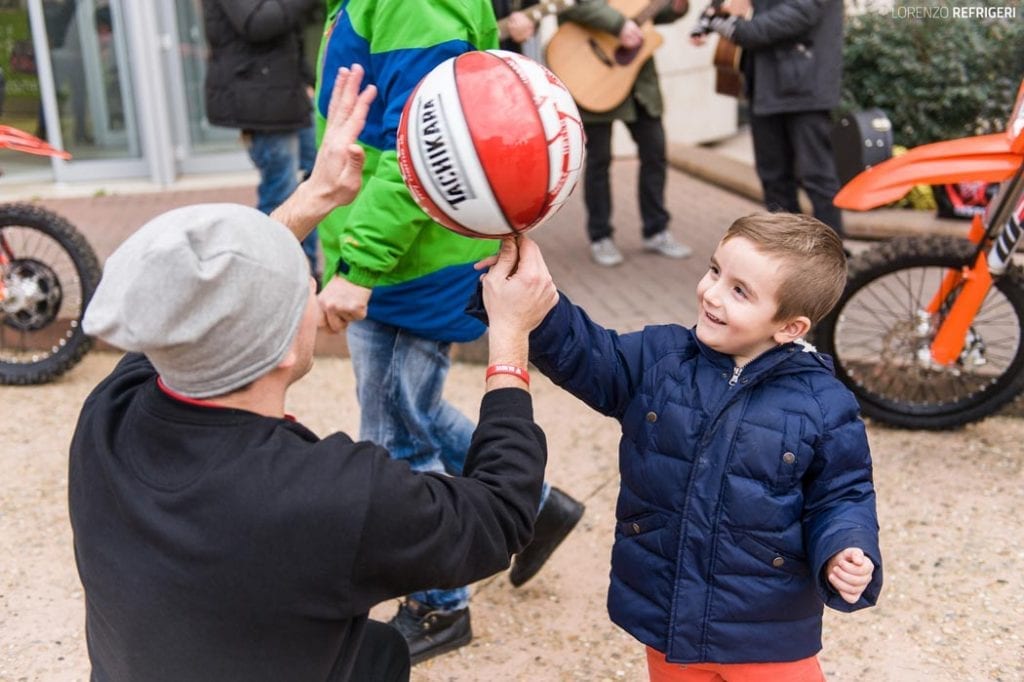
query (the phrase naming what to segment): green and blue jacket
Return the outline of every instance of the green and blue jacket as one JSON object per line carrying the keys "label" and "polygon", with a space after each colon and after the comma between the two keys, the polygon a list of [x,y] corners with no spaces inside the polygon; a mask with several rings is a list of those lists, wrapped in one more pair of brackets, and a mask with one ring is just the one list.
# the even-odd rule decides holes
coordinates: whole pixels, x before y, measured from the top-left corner
{"label": "green and blue jacket", "polygon": [[325,258],[325,282],[338,275],[355,284],[373,289],[367,318],[405,329],[423,338],[463,343],[481,336],[485,326],[463,313],[466,302],[475,289],[479,275],[473,264],[497,252],[498,241],[463,237],[434,222],[418,206],[403,182],[397,162],[396,137],[403,106],[419,81],[439,63],[469,51],[498,47],[497,24],[490,0],[327,0],[328,16],[318,61],[317,132],[322,135],[328,105],[338,68],[358,63],[366,69],[364,84],[374,84],[378,90],[359,141],[366,153],[362,190],[352,204],[335,209],[318,228]]}

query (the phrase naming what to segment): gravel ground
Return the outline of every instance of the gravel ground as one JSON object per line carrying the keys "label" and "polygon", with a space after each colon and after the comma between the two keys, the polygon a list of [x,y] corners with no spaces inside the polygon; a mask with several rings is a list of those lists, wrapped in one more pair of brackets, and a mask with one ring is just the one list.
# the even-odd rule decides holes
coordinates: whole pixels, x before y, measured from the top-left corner
{"label": "gravel ground", "polygon": [[[916,681],[955,680],[1024,680],[1024,545],[1024,517],[1018,511],[1024,504],[1024,418],[1012,412],[954,432],[936,433],[901,431],[870,425],[887,581],[878,607],[853,614],[826,613],[822,664],[830,680]],[[412,679],[424,682],[483,680],[645,680],[643,648],[607,620],[605,598],[617,479],[615,456],[618,428],[538,376],[534,390],[538,419],[550,438],[549,481],[588,503],[583,521],[535,580],[515,590],[502,574],[475,584],[472,611],[475,639],[470,646],[415,667]],[[94,353],[59,382],[34,388],[0,387],[0,566],[0,681],[87,681],[89,670],[84,640],[82,591],[75,571],[66,506],[66,451],[79,406],[89,390],[115,364],[116,354]],[[321,358],[311,375],[294,389],[288,408],[321,435],[339,429],[354,433],[357,423],[351,367],[345,361]],[[482,388],[481,367],[457,364],[451,372],[448,398],[470,414],[475,414]],[[396,607],[393,602],[376,607],[372,616],[386,620]]]}

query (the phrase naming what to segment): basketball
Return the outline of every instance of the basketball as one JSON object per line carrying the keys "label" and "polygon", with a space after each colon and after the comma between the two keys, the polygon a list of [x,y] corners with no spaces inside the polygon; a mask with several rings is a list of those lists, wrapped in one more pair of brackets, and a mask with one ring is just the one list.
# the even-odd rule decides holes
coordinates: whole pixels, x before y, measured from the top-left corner
{"label": "basketball", "polygon": [[567,88],[552,72],[532,59],[508,51],[492,50],[465,53],[439,64],[421,80],[406,103],[400,120],[396,143],[400,172],[414,199],[433,220],[463,235],[482,238],[496,238],[523,233],[539,226],[562,206],[577,184],[584,157],[584,136],[579,112]]}

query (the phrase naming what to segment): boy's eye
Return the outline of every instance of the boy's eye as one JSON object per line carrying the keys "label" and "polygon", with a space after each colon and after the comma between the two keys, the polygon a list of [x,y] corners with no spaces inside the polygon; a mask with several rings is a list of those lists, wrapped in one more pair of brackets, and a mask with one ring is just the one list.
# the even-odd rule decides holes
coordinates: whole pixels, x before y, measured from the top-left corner
{"label": "boy's eye", "polygon": [[719,269],[715,264],[714,266],[713,264],[709,266],[709,272],[716,275],[719,274]]}
{"label": "boy's eye", "polygon": [[733,288],[733,290],[737,295],[743,298],[747,298],[747,294],[746,291],[741,287],[737,286]]}

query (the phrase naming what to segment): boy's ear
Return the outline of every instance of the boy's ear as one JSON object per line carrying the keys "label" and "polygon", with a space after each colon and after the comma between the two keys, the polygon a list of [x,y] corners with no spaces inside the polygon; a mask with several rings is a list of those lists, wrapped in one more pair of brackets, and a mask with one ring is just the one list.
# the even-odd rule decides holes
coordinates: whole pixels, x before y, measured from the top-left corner
{"label": "boy's ear", "polygon": [[780,345],[791,342],[806,335],[811,327],[811,323],[808,317],[804,316],[799,316],[788,321],[780,328],[776,332],[773,337],[774,341]]}

